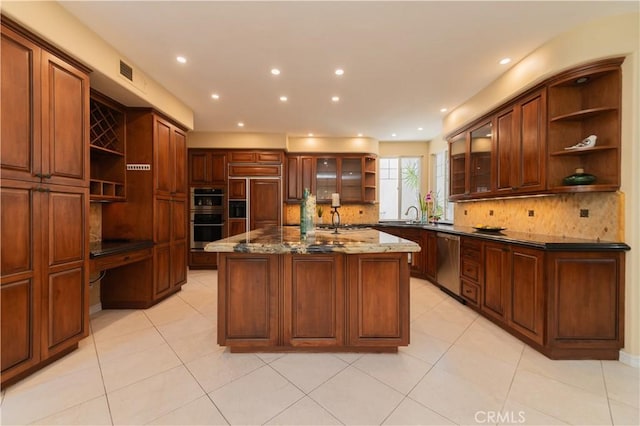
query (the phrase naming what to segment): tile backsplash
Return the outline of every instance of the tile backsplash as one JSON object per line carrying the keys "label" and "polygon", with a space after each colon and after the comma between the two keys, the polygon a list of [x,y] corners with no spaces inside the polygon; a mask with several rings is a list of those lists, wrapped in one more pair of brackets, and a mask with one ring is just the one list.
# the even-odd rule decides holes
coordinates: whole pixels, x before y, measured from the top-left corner
{"label": "tile backsplash", "polygon": [[[340,215],[341,224],[370,224],[377,223],[379,219],[379,204],[348,204],[340,207],[338,211]],[[286,225],[299,225],[300,221],[300,204],[285,204],[283,223]],[[331,213],[332,210],[328,204],[322,204],[323,210],[322,223],[327,224],[331,224],[332,218]],[[315,219],[319,220],[316,214]]]}
{"label": "tile backsplash", "polygon": [[503,199],[482,200],[456,203],[454,211],[454,224],[462,226],[474,226],[478,225],[501,226],[513,231],[529,233],[592,239],[599,239],[607,241],[624,241],[624,194],[620,192],[603,192],[601,193],[578,193]]}
{"label": "tile backsplash", "polygon": [[90,242],[101,241],[102,239],[102,204],[93,202],[90,205],[89,217],[90,229],[89,237]]}

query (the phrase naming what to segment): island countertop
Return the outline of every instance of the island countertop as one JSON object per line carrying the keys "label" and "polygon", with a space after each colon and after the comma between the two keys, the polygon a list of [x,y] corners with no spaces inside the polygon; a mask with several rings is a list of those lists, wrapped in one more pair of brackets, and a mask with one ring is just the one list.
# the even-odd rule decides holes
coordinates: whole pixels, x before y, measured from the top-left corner
{"label": "island countertop", "polygon": [[316,229],[314,235],[308,235],[302,239],[299,227],[295,226],[283,226],[257,229],[252,231],[209,243],[205,246],[205,251],[214,252],[258,253],[271,254],[282,254],[286,253],[299,254],[336,253],[354,254],[398,252],[420,252],[420,246],[412,241],[400,238],[371,228],[353,229],[340,229],[337,234],[331,229]]}

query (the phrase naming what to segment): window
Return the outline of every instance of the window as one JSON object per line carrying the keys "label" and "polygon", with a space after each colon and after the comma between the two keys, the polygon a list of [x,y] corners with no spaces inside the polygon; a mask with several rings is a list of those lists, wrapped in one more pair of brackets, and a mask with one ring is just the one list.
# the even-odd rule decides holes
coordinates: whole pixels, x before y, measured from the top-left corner
{"label": "window", "polygon": [[[414,206],[419,209],[418,201],[421,178],[421,157],[401,157],[397,158],[379,158],[379,187],[380,199],[379,220],[397,220],[406,219],[409,217],[405,213],[410,206]],[[412,210],[409,214],[410,218],[414,219],[415,212]]]}
{"label": "window", "polygon": [[441,208],[442,215],[441,220],[453,222],[453,203],[448,202],[450,184],[449,181],[449,158],[448,151],[443,151],[432,155],[433,185],[432,185],[437,205]]}

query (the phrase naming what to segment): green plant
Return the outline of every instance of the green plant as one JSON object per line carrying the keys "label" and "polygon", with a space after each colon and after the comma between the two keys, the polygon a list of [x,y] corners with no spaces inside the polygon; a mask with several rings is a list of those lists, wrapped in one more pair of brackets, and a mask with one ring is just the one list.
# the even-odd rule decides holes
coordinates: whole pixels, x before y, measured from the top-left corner
{"label": "green plant", "polygon": [[419,172],[417,163],[412,163],[407,166],[402,168],[401,173],[403,182],[411,189],[418,190],[419,186]]}

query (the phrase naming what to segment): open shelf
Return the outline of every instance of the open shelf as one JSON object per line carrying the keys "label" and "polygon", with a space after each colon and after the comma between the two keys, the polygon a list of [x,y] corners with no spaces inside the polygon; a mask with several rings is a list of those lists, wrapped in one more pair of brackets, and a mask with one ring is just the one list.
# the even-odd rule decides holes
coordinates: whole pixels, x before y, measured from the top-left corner
{"label": "open shelf", "polygon": [[616,150],[618,147],[608,146],[596,146],[592,148],[580,149],[568,150],[558,151],[550,153],[551,156],[575,156],[590,155],[594,152],[599,151],[612,150]]}
{"label": "open shelf", "polygon": [[611,107],[599,107],[597,108],[591,108],[583,110],[576,111],[569,113],[553,117],[550,120],[550,122],[566,120],[580,120],[604,113],[612,111],[617,111],[617,108]]}
{"label": "open shelf", "polygon": [[125,197],[125,185],[121,182],[115,182],[91,179],[90,182],[90,192],[92,200],[113,201],[124,201]]}

